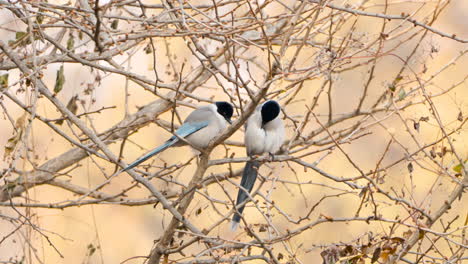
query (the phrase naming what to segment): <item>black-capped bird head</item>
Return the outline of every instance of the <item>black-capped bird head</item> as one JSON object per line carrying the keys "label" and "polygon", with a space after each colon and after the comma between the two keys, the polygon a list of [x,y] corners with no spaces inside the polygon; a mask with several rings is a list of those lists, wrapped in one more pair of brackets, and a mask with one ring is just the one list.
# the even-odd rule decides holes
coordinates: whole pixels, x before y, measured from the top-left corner
{"label": "black-capped bird head", "polygon": [[261,110],[262,122],[262,126],[271,121],[275,119],[279,114],[281,109],[279,104],[275,101],[274,100],[270,100],[266,102],[265,102],[262,107]]}
{"label": "black-capped bird head", "polygon": [[227,122],[231,124],[231,118],[233,114],[233,106],[228,102],[223,101],[219,101],[215,103],[217,107],[217,111],[220,115],[224,117]]}

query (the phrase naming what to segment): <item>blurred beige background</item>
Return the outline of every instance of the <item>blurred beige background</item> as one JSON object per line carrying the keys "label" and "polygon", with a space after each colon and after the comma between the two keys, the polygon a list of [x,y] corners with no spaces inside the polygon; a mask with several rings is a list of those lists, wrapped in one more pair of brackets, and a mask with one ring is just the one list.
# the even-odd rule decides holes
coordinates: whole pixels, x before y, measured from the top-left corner
{"label": "blurred beige background", "polygon": [[[27,228],[22,228],[21,237],[8,239],[0,245],[1,260],[17,257],[27,246],[24,241],[29,232],[37,252],[25,251],[29,254],[37,254],[43,263],[118,263],[136,256],[145,256],[170,220],[170,215],[162,210],[160,204],[155,208],[151,205],[133,207],[114,205],[90,205],[59,210],[49,209],[17,209],[32,216],[33,222],[43,230],[65,258],[61,258],[42,236]],[[352,224],[330,223],[317,226],[291,241],[289,246],[296,250],[303,263],[321,263],[320,250],[311,245],[322,245],[355,239],[368,230],[382,230],[382,224]],[[79,97],[85,101],[84,108],[95,109],[110,106],[118,107],[91,116],[97,131],[103,131],[122,119],[124,115],[125,78],[101,73],[102,81],[98,87],[94,87],[90,96]],[[466,49],[467,45],[434,35],[425,39],[411,66],[415,69],[421,69],[425,64],[429,72],[446,64],[461,51]],[[374,168],[390,138],[387,131],[378,126],[370,128],[371,134],[343,147],[366,172]],[[314,204],[331,190],[317,185],[304,185],[301,194],[295,185],[288,190],[283,184],[276,183],[272,197],[283,210],[295,218],[304,213],[305,196],[309,205]],[[336,113],[344,113],[354,109],[367,75],[367,67],[338,75],[333,92]],[[52,135],[50,129],[35,120],[30,144],[38,165],[68,150],[73,146],[57,135]],[[468,38],[468,1],[458,0],[450,3],[433,26],[445,32],[452,32],[464,38]],[[449,93],[434,100],[443,121],[451,128],[457,125],[454,121],[461,110],[467,116],[468,85],[464,83]],[[139,130],[131,139],[146,149],[142,149],[132,144],[126,144],[124,159],[129,162],[166,140],[169,134],[154,124]],[[94,84],[94,76],[88,69],[78,64],[65,64],[66,83],[58,98],[65,103],[74,95],[82,92],[89,84]],[[321,214],[333,217],[352,217],[360,201],[357,196],[346,195],[341,197],[329,199],[317,207],[310,219],[317,219]],[[390,55],[380,60],[370,95],[378,95],[386,83],[391,82],[401,66],[401,61]],[[467,76],[468,57],[465,56],[434,80],[430,89],[431,93],[437,93],[437,87],[444,89]],[[198,199],[189,209],[190,220],[200,229],[210,226],[219,216],[210,209],[211,204],[204,199]],[[72,182],[84,186],[93,186],[103,181],[102,175],[88,158],[70,174]],[[356,176],[356,172],[339,151],[335,151],[321,162],[319,167],[334,175],[345,177]],[[411,197],[417,202],[424,201],[437,176],[417,167],[413,173],[415,187]],[[41,186],[30,190],[27,194],[30,199],[46,203],[77,198],[60,189],[47,186]],[[411,184],[406,163],[402,163],[387,172],[385,188],[407,186]],[[181,162],[189,159],[194,155],[187,147],[167,150],[151,161],[157,164]],[[130,83],[129,88],[129,109],[131,113],[157,97]],[[6,30],[23,30],[8,11],[0,9],[0,35],[3,42],[14,38],[14,32]],[[153,78],[152,57],[140,51],[130,62],[133,71]],[[410,149],[415,149],[415,145],[395,115],[385,123],[399,140]],[[441,136],[434,120],[427,123],[422,123],[417,137],[422,142],[430,142]],[[424,206],[438,208],[453,186],[442,181],[436,188],[430,202],[425,201]],[[187,57],[189,64],[193,57],[180,39],[169,40],[172,54],[177,54],[176,62],[180,65]],[[301,180],[327,184],[343,188],[344,186],[325,179],[316,173],[293,165]],[[362,18],[358,24],[358,31],[372,36],[380,31],[379,18]],[[205,88],[197,90],[198,95],[208,97],[212,95],[217,99],[228,99],[221,92],[216,81],[210,80]],[[468,134],[466,128],[453,136],[455,146],[465,158],[468,153]],[[415,1],[407,4],[397,4],[390,8],[388,13],[398,14],[416,9],[425,3],[431,6],[432,1]],[[114,180],[112,185],[105,187],[104,191],[115,193],[132,183],[129,175],[123,173]],[[409,120],[430,115],[427,105],[419,105],[404,111],[404,116]],[[4,146],[13,131],[10,123],[3,115],[0,119],[0,146]],[[286,180],[296,180],[295,176],[285,165],[275,163],[273,176]],[[42,99],[37,111],[42,115],[51,118],[59,118],[60,114]],[[230,239],[250,240],[230,231],[226,222],[213,234]],[[55,84],[55,73],[61,64],[51,64],[44,73],[44,80],[51,88]],[[404,155],[403,150],[394,143],[382,164],[388,164]],[[306,82],[307,87],[299,96],[309,101],[322,79]],[[454,204],[449,215],[468,211],[468,200],[466,196]],[[251,206],[244,212],[252,223],[264,223],[263,217]],[[382,214],[389,218],[406,213],[389,204],[387,208],[380,208]],[[229,200],[216,184],[206,190],[212,197],[225,201]],[[285,110],[292,116],[304,113],[304,104],[299,101]],[[17,118],[23,113],[15,104],[8,100],[3,100],[10,114]],[[15,228],[3,218],[0,222],[0,239]],[[175,177],[187,183],[195,167],[194,163]],[[394,53],[404,58],[415,45],[408,44],[400,47]],[[133,198],[143,198],[149,194],[142,188],[137,188],[128,193]],[[282,230],[289,227],[282,217],[277,215],[273,222]],[[320,116],[327,113],[327,103],[324,97],[316,113]],[[28,170],[32,167],[21,159],[14,162],[19,169]],[[17,216],[13,210],[5,206],[0,208],[1,215]],[[211,158],[220,158],[224,156],[224,147],[219,146]],[[232,184],[223,184],[233,198],[237,191]],[[227,166],[211,167],[208,173],[225,171]],[[442,162],[449,168],[456,165],[450,156]],[[114,167],[102,161],[96,161],[110,173]],[[244,149],[230,147],[239,157],[245,155]],[[305,158],[306,162],[315,162],[323,153]],[[157,49],[165,50],[165,43],[155,38]],[[10,83],[18,78],[18,71],[10,71]],[[158,56],[160,65],[168,64],[166,56]],[[231,139],[241,141],[243,136],[239,130]],[[124,263],[143,263],[143,258],[135,258]],[[453,226],[462,226],[465,219],[461,216]],[[116,154],[119,150],[119,143],[110,147]],[[194,214],[198,208],[208,208],[199,215]],[[6,162],[0,160],[0,170],[8,166]],[[158,184],[159,189],[171,189],[166,184]],[[182,106],[180,112],[187,113],[192,109]],[[381,5],[367,10],[377,12],[381,10]],[[170,112],[160,117],[170,121]],[[160,73],[169,81],[168,75],[161,68]],[[288,136],[292,136],[292,127],[288,123]],[[286,82],[279,82],[274,88],[279,89]],[[78,114],[84,111],[83,105],[79,104]],[[243,164],[233,164],[234,169],[241,168]],[[363,208],[363,216],[370,212],[368,208]],[[307,130],[319,127],[314,122]],[[437,49],[438,53],[431,53],[432,46]],[[271,180],[263,186],[271,187]],[[92,248],[100,248],[91,255]],[[0,158],[5,150],[0,148]],[[91,99],[96,99],[95,103],[90,105]],[[69,131],[65,123],[62,128]],[[380,4],[384,1],[371,1]],[[322,116],[324,123],[327,116]],[[190,257],[190,249],[186,253]]]}

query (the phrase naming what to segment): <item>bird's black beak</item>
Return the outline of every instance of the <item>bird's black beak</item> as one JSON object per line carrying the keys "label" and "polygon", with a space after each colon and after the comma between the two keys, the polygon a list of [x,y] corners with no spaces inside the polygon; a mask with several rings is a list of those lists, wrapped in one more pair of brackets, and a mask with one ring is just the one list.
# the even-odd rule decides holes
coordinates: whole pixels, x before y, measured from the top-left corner
{"label": "bird's black beak", "polygon": [[230,118],[225,118],[228,123],[231,124],[232,124],[232,122]]}

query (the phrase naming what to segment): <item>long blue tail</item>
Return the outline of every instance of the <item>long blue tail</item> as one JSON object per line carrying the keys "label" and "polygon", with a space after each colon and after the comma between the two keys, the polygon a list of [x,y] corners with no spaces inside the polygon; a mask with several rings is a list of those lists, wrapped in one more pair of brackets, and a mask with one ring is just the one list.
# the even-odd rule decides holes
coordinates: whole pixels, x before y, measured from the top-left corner
{"label": "long blue tail", "polygon": [[241,214],[244,212],[245,204],[237,208],[237,206],[243,203],[249,198],[249,194],[252,190],[256,180],[260,163],[255,160],[247,162],[244,168],[242,177],[240,185],[249,192],[247,193],[242,189],[239,189],[237,198],[236,203],[237,212],[233,216],[231,223],[233,232],[237,227],[239,223],[241,218]]}
{"label": "long blue tail", "polygon": [[[135,167],[136,166],[162,151],[172,146],[179,141],[179,137],[173,136],[163,144],[135,161],[121,171],[124,172]],[[209,125],[209,121],[202,121],[204,122],[190,123],[185,123],[180,127],[175,132],[178,136],[184,138],[196,132],[205,127]]]}
{"label": "long blue tail", "polygon": [[135,167],[141,163],[147,160],[151,157],[170,147],[179,141],[180,140],[176,137],[172,137],[162,145],[153,150],[145,155],[141,157],[127,166],[123,171],[124,172],[131,169]]}

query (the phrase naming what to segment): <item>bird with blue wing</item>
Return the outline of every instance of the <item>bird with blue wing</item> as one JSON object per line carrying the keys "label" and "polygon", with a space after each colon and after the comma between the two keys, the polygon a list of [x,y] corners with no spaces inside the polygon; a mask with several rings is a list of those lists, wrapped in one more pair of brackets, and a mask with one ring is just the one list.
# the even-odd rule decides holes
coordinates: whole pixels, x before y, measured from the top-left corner
{"label": "bird with blue wing", "polygon": [[[231,121],[231,118],[233,114],[233,107],[229,102],[220,101],[209,105],[200,107],[195,110],[188,116],[180,127],[175,131],[173,136],[162,145],[156,148],[138,159],[127,166],[123,171],[127,171],[133,168],[157,154],[170,147],[174,147],[186,145],[188,143],[196,148],[201,149],[207,147],[212,139],[221,134]],[[180,140],[182,138],[185,140]]]}
{"label": "bird with blue wing", "polygon": [[[249,118],[246,123],[245,135],[244,140],[248,156],[251,157],[268,153],[271,155],[278,153],[283,143],[285,135],[284,126],[283,122],[279,116],[281,109],[280,105],[274,100],[269,100],[258,106]],[[244,168],[236,202],[236,211],[233,216],[231,223],[231,230],[236,230],[239,223],[247,201],[255,183],[260,165],[260,162],[254,159],[250,159],[246,164]]]}

